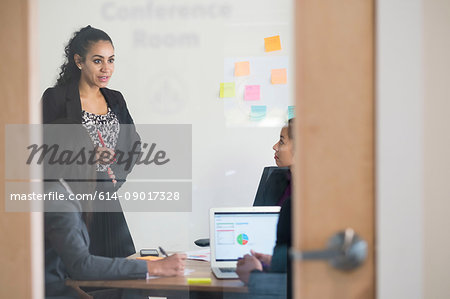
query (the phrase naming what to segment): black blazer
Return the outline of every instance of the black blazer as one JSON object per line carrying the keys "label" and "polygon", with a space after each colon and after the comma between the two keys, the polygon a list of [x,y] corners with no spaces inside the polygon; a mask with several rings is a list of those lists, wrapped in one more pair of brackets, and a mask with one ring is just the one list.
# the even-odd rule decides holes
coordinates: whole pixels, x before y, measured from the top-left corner
{"label": "black blazer", "polygon": [[[77,123],[81,124],[82,120],[82,111],[78,85],[78,81],[62,86],[47,88],[42,97],[43,124],[57,123],[60,119],[67,119]],[[116,115],[120,125],[127,125],[125,126],[120,126],[120,130],[116,147],[116,150],[120,150],[126,153],[130,151],[137,141],[136,151],[140,151],[140,138],[136,131],[133,120],[127,108],[125,100],[120,92],[106,88],[101,88],[100,90],[105,98],[108,106]],[[124,182],[127,176],[131,171],[137,158],[135,154],[132,166],[127,168],[125,163],[120,165],[114,163],[110,166],[116,177],[117,183],[114,188],[111,182],[109,191],[116,191]],[[97,179],[104,180],[108,177],[102,176]]]}
{"label": "black blazer", "polygon": [[[78,86],[78,82],[76,81],[64,86],[52,87],[47,89],[42,96],[43,108],[43,123],[47,124],[59,119],[64,118],[73,120],[81,124],[81,104]],[[128,111],[124,98],[120,92],[106,88],[102,88],[100,89],[106,100],[108,105],[118,118],[120,124],[132,124],[134,123]]]}

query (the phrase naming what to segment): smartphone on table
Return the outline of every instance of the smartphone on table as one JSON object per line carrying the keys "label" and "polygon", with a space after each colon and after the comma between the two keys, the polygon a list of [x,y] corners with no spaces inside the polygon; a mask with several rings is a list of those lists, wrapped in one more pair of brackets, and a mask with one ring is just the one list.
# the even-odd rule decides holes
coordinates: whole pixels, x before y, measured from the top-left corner
{"label": "smartphone on table", "polygon": [[140,252],[141,257],[146,256],[159,256],[159,253],[157,249],[141,249]]}

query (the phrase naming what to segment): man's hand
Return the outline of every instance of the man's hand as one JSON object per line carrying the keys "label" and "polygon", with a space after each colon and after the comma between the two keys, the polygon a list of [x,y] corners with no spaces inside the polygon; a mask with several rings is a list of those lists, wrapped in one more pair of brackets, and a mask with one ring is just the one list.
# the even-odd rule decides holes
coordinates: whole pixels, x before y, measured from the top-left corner
{"label": "man's hand", "polygon": [[161,260],[155,261],[147,261],[147,267],[149,275],[160,276],[184,276],[185,262],[187,257],[186,254],[181,254],[177,253],[172,255]]}

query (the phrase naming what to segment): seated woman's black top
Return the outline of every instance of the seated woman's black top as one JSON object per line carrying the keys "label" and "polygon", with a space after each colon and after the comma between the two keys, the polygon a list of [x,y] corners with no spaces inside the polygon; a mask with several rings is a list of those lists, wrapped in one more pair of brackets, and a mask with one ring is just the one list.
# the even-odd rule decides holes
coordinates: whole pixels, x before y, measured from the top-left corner
{"label": "seated woman's black top", "polygon": [[263,272],[255,270],[251,273],[248,285],[250,293],[247,298],[257,298],[278,299],[291,298],[291,289],[292,285],[291,280],[291,260],[289,256],[289,249],[292,245],[291,230],[292,226],[291,219],[291,198],[287,198],[281,209],[277,229],[277,238],[276,245],[274,248],[270,267],[267,271]]}

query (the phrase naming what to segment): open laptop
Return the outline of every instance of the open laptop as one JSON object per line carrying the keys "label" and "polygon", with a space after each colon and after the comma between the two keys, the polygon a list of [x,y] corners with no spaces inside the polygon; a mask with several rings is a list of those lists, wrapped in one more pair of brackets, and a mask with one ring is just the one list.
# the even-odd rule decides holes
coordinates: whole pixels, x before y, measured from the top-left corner
{"label": "open laptop", "polygon": [[280,208],[279,206],[266,206],[264,207],[256,207],[214,208],[210,209],[210,238],[211,260],[211,268],[216,277],[220,279],[233,279],[237,278],[236,269],[237,260],[246,254],[250,254],[251,249],[257,252],[268,254],[272,254],[276,239],[276,232]]}

